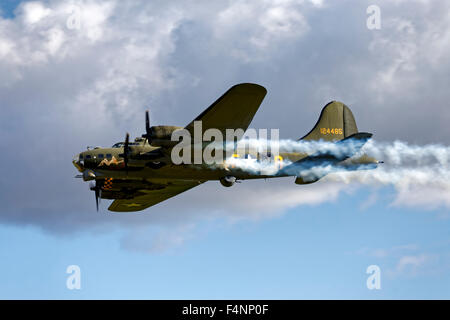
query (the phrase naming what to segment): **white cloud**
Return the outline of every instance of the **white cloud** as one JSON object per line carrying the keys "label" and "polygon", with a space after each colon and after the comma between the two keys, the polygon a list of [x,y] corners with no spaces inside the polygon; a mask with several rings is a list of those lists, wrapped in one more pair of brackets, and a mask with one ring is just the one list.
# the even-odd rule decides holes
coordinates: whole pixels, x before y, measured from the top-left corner
{"label": "white cloud", "polygon": [[356,254],[360,254],[365,255],[372,257],[379,258],[398,257],[400,255],[404,255],[406,251],[407,252],[413,252],[418,250],[419,248],[417,245],[413,244],[406,244],[402,245],[399,245],[388,248],[379,248],[373,249],[367,248],[363,248],[355,252]]}
{"label": "white cloud", "polygon": [[63,31],[59,28],[53,28],[48,31],[47,34],[48,41],[47,41],[46,45],[48,53],[53,56],[57,54],[58,51],[64,43],[65,39],[65,35]]}
{"label": "white cloud", "polygon": [[34,1],[30,1],[32,2],[27,2],[23,4],[22,8],[23,12],[23,18],[25,22],[27,25],[31,25],[39,22],[44,18],[48,17],[52,12],[51,8],[46,8],[42,2]]}
{"label": "white cloud", "polygon": [[[234,190],[226,191],[227,195],[218,197],[219,199],[214,203],[214,207],[225,216],[231,218],[231,221],[237,221],[245,219],[255,220],[282,215],[287,210],[299,206],[312,206],[335,201],[341,192],[351,192],[352,188],[336,183],[325,183],[319,182],[315,184],[303,186],[294,184],[293,178],[283,178],[264,182],[262,181],[244,181],[243,185],[234,186]],[[234,199],[231,203],[229,199]]]}
{"label": "white cloud", "polygon": [[[288,0],[284,1],[260,1],[256,2],[238,1],[234,1],[227,7],[218,13],[217,23],[214,23],[214,28],[215,36],[220,39],[226,39],[233,44],[232,52],[235,57],[247,61],[258,60],[267,55],[267,50],[272,51],[283,41],[295,40],[305,34],[309,29],[308,23],[302,12],[305,9],[303,1],[295,1]],[[237,34],[241,34],[245,37],[236,37]]]}
{"label": "white cloud", "polygon": [[448,168],[403,168],[399,167],[395,168],[385,168],[381,166],[375,170],[352,172],[339,172],[331,174],[325,178],[325,180],[356,184],[360,184],[377,188],[381,186],[393,186],[396,192],[390,205],[401,207],[406,207],[418,209],[427,209],[431,210],[443,207],[450,208],[450,178]]}
{"label": "white cloud", "polygon": [[[382,14],[382,29],[373,33],[374,37],[369,46],[369,50],[376,59],[378,71],[371,83],[371,89],[378,91],[386,91],[395,94],[405,94],[409,91],[424,85],[424,81],[429,81],[432,72],[439,68],[449,68],[449,62],[447,58],[450,53],[450,40],[450,24],[449,3],[421,1],[416,9],[427,13],[430,18],[426,19],[418,15],[391,15],[385,5]],[[397,5],[406,5],[406,3],[397,3]]]}
{"label": "white cloud", "polygon": [[[382,11],[383,29],[369,36],[369,43],[363,38],[347,39],[336,33],[335,42],[329,43],[329,30],[325,29],[319,15],[309,14],[319,7],[332,29],[334,22],[348,32],[346,22],[365,18],[353,15],[338,17],[321,1],[257,1],[204,2],[200,5],[184,2],[79,1],[26,2],[19,7],[14,18],[0,18],[0,83],[2,150],[13,150],[16,157],[5,160],[7,168],[21,167],[4,173],[6,183],[2,183],[2,221],[32,224],[51,230],[76,230],[90,227],[118,225],[132,229],[138,224],[170,227],[180,219],[187,225],[195,224],[195,219],[224,218],[228,221],[255,220],[273,217],[295,207],[317,205],[338,200],[339,194],[353,190],[354,186],[331,182],[333,178],[312,185],[298,186],[291,181],[267,182],[245,182],[228,190],[211,183],[175,198],[138,218],[97,215],[89,210],[92,206],[92,194],[71,180],[74,171],[70,163],[71,156],[87,144],[114,143],[130,128],[140,135],[143,128],[142,111],[150,105],[152,122],[182,114],[191,120],[198,104],[208,102],[214,92],[224,90],[236,82],[247,81],[261,82],[269,88],[268,100],[257,117],[268,118],[271,126],[277,115],[284,129],[299,132],[299,122],[307,120],[308,103],[343,97],[357,102],[357,113],[370,119],[365,122],[394,138],[393,129],[406,126],[415,132],[430,113],[439,113],[439,120],[448,123],[443,107],[428,104],[429,112],[418,112],[425,104],[417,102],[408,116],[417,116],[421,121],[397,121],[398,117],[385,113],[395,108],[402,114],[411,110],[411,102],[401,104],[400,97],[415,97],[413,93],[437,97],[445,108],[449,97],[443,81],[434,79],[436,75],[448,75],[450,46],[448,2],[427,3],[426,14],[411,16],[399,9],[389,17],[387,9]],[[431,208],[437,203],[449,207],[450,190],[438,183],[428,190],[418,179],[423,175],[406,174],[398,179],[396,205],[410,205]],[[387,184],[392,182],[391,172],[381,172],[377,178],[357,172],[350,181]],[[192,232],[180,226],[167,241],[176,245]],[[79,8],[80,28],[67,28],[67,21],[75,13],[74,8]],[[442,137],[446,126],[433,123],[434,130],[422,131]],[[191,211],[180,218],[177,210],[190,203]],[[391,104],[377,104],[374,99],[375,92]],[[155,251],[167,240],[155,236]],[[36,168],[36,155],[45,160]],[[311,104],[317,118],[319,111],[317,104]],[[25,212],[37,212],[30,217]],[[195,84],[200,90],[192,91]]]}
{"label": "white cloud", "polygon": [[407,267],[411,267],[414,269],[416,269],[422,266],[428,261],[429,261],[429,257],[424,254],[420,254],[422,255],[412,256],[404,256],[399,259],[397,266],[397,271],[400,272],[404,272]]}
{"label": "white cloud", "polygon": [[427,273],[435,274],[443,271],[437,262],[444,262],[447,255],[445,252],[436,253],[436,248],[428,248],[428,252],[424,252],[416,244],[407,244],[405,245],[400,245],[387,248],[381,248],[375,249],[363,248],[357,251],[356,254],[362,254],[377,259],[377,263],[384,265],[382,270],[387,276],[392,278],[405,277],[414,277],[420,274]]}
{"label": "white cloud", "polygon": [[437,261],[439,257],[435,255],[422,253],[423,254],[401,256],[398,261],[394,270],[393,270],[388,273],[391,276],[415,276],[422,272],[426,272],[427,269],[433,268],[433,264]]}
{"label": "white cloud", "polygon": [[428,186],[406,185],[397,189],[398,193],[395,200],[393,204],[397,206],[414,208],[417,209],[421,209],[425,208],[430,210],[435,209],[442,207],[450,208],[450,186],[446,184],[444,185],[426,185]]}
{"label": "white cloud", "polygon": [[173,226],[169,229],[165,228],[152,228],[147,226],[135,227],[122,238],[121,247],[126,250],[147,253],[160,253],[176,249],[183,245],[188,240],[193,238],[195,224],[186,224],[179,226]]}

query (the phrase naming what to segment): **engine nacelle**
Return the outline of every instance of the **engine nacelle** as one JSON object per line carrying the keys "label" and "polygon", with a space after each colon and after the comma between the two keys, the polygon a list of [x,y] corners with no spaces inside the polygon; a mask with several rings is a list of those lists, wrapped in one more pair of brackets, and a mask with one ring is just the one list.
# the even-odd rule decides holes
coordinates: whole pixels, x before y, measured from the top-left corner
{"label": "engine nacelle", "polygon": [[226,176],[220,179],[220,183],[225,187],[230,187],[234,185],[236,181],[236,177],[232,176]]}
{"label": "engine nacelle", "polygon": [[179,141],[171,141],[172,133],[177,130],[182,129],[184,129],[182,127],[172,126],[153,126],[149,128],[151,132],[150,140],[152,145],[155,146],[168,147],[172,147],[179,143]]}
{"label": "engine nacelle", "polygon": [[94,172],[95,171],[90,170],[86,170],[84,171],[83,172],[82,177],[84,181],[88,181],[93,180],[97,177],[96,176]]}

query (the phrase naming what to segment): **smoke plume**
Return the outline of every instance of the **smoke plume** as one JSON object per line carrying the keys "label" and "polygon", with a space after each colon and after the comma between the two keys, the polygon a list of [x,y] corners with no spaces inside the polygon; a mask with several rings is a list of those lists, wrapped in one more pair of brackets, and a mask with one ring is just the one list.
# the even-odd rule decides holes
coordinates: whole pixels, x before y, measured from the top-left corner
{"label": "smoke plume", "polygon": [[[421,145],[412,145],[402,141],[388,142],[382,142],[371,140],[361,147],[352,142],[346,143],[336,143],[320,141],[304,141],[282,140],[277,142],[280,152],[286,152],[305,153],[311,156],[311,161],[292,162],[284,159],[282,163],[274,161],[255,161],[257,159],[231,158],[226,161],[234,167],[253,174],[274,175],[284,174],[308,177],[313,181],[317,178],[325,177],[329,180],[345,183],[357,183],[371,186],[392,185],[398,193],[396,203],[405,203],[410,205],[421,204],[428,204],[433,207],[441,205],[450,206],[450,170],[449,166],[450,154],[450,147],[438,144]],[[333,161],[333,159],[342,159],[346,157],[356,158],[366,155],[384,163],[373,163],[373,165],[361,164],[353,166],[342,166],[340,161]],[[271,142],[248,141],[249,148],[259,148],[264,142],[270,146]]]}

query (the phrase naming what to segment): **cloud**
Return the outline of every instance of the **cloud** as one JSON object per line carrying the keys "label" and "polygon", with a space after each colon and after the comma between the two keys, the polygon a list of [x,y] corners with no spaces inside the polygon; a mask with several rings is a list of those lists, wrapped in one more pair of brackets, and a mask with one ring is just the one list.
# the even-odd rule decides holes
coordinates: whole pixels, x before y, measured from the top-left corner
{"label": "cloud", "polygon": [[404,273],[407,271],[414,273],[416,273],[419,269],[425,267],[423,266],[430,262],[431,258],[431,256],[425,254],[421,254],[419,255],[414,255],[402,256],[399,260],[396,266],[396,272],[400,273]]}
{"label": "cloud", "polygon": [[378,249],[363,248],[357,251],[356,254],[369,256],[372,259],[376,258],[376,264],[383,265],[382,272],[391,278],[408,277],[415,277],[421,274],[438,274],[447,272],[448,258],[448,253],[439,249],[439,245],[428,245],[427,248],[422,248],[415,244],[407,244],[403,245],[399,245],[388,248],[376,248]]}
{"label": "cloud", "polygon": [[256,29],[255,26],[250,39],[250,43],[258,47],[265,49],[271,42],[285,38],[295,38],[301,35],[308,30],[308,25],[300,11],[295,8],[292,1],[265,2],[261,7],[262,9],[255,16],[255,7],[250,4],[242,2],[237,2],[219,14],[219,29],[224,26],[234,26],[234,28],[239,28],[243,26],[239,24],[236,27],[236,20],[251,26],[250,21],[256,21]]}
{"label": "cloud", "polygon": [[307,187],[294,185],[292,177],[274,180],[260,181],[246,181],[231,188],[224,188],[216,181],[209,182],[186,194],[182,194],[172,199],[168,202],[153,208],[138,217],[133,217],[135,221],[128,219],[127,223],[129,228],[124,234],[121,242],[122,248],[140,252],[157,253],[178,248],[190,240],[202,237],[213,229],[214,224],[227,225],[260,221],[266,219],[271,219],[281,216],[290,208],[301,206],[306,208],[336,201],[341,193],[350,193],[353,189],[334,183],[318,183]]}
{"label": "cloud", "polygon": [[448,185],[434,186],[428,186],[424,188],[423,186],[406,185],[398,188],[398,193],[393,205],[398,206],[414,208],[420,208],[435,209],[443,206],[449,209],[450,205],[450,188]]}
{"label": "cloud", "polygon": [[[304,1],[294,1],[290,0],[276,1],[264,1],[256,3],[241,1],[234,1],[228,6],[219,11],[212,22],[214,38],[219,42],[223,42],[230,50],[231,56],[241,60],[245,63],[264,60],[280,45],[289,41],[294,41],[302,36],[309,31],[309,24],[302,13],[308,9]],[[220,47],[226,51],[228,49]]]}
{"label": "cloud", "polygon": [[[317,119],[321,106],[333,99],[340,99],[350,105],[362,131],[374,131],[378,139],[448,143],[450,114],[446,110],[450,98],[447,86],[449,42],[449,4],[445,1],[402,3],[381,2],[383,27],[375,32],[365,28],[366,9],[360,1],[339,4],[323,1],[265,1],[250,3],[242,1],[212,2],[139,2],[81,0],[72,2],[36,1],[21,3],[10,18],[0,17],[0,117],[1,148],[8,156],[3,159],[0,186],[0,223],[35,226],[60,235],[67,235],[83,230],[106,232],[119,228],[142,235],[150,229],[150,250],[157,251],[166,240],[157,234],[157,228],[176,228],[167,241],[175,245],[189,239],[195,224],[206,219],[224,219],[230,222],[274,217],[293,207],[316,205],[338,199],[339,195],[354,188],[327,180],[310,186],[297,186],[287,179],[267,182],[247,181],[228,190],[213,182],[205,184],[141,214],[122,216],[95,212],[93,196],[86,185],[75,179],[71,157],[89,145],[110,145],[122,139],[127,131],[137,136],[143,133],[143,111],[149,107],[153,124],[185,125],[234,83],[256,82],[268,87],[269,94],[254,120],[254,127],[282,128],[282,136],[298,137],[310,129]],[[395,206],[412,203],[408,195],[413,195],[417,205],[428,206],[427,198],[444,203],[447,192],[440,197],[433,191],[427,196],[419,186],[399,190]],[[124,248],[131,248],[138,241],[128,239],[123,244]],[[79,28],[73,20],[79,18]]]}
{"label": "cloud", "polygon": [[126,250],[147,253],[160,253],[179,248],[183,244],[194,237],[194,231],[197,231],[194,224],[185,224],[187,225],[175,226],[169,229],[165,228],[155,228],[157,229],[147,226],[139,227],[135,227],[132,232],[129,232],[124,235],[121,242],[121,247]]}
{"label": "cloud", "polygon": [[436,277],[437,275],[444,279],[447,276],[450,264],[450,255],[448,251],[448,239],[443,241],[423,243],[420,246],[414,243],[403,244],[382,248],[361,248],[353,253],[369,257],[371,262],[381,267],[381,273],[391,279],[397,279],[401,278],[408,279],[414,278],[420,276],[427,276]]}
{"label": "cloud", "polygon": [[380,167],[375,170],[360,172],[339,172],[328,175],[325,179],[329,181],[341,182],[354,184],[359,183],[377,188],[381,186],[393,186],[395,190],[394,199],[391,204],[392,206],[431,210],[444,207],[445,208],[450,208],[449,198],[450,194],[449,175],[448,168],[441,170],[438,168],[420,168],[408,169],[396,168],[392,169]]}
{"label": "cloud", "polygon": [[366,255],[372,257],[379,258],[379,259],[391,257],[395,257],[402,254],[405,254],[405,252],[414,252],[420,249],[419,248],[418,246],[414,244],[405,244],[403,245],[398,245],[388,248],[379,248],[373,249],[367,248],[363,248],[357,251],[356,254],[361,255]]}
{"label": "cloud", "polygon": [[22,6],[23,14],[23,18],[27,25],[32,25],[39,22],[40,21],[44,18],[48,16],[52,13],[52,10],[48,8],[44,7],[44,5],[40,2],[27,2]]}

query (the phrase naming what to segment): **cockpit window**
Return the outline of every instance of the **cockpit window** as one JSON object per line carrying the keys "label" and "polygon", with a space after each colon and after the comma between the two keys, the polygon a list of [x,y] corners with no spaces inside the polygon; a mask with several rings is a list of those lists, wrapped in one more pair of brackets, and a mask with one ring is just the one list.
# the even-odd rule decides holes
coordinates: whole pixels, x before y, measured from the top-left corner
{"label": "cockpit window", "polygon": [[81,160],[83,159],[83,155],[81,153],[79,156],[80,161]]}
{"label": "cockpit window", "polygon": [[[120,142],[115,144],[111,147],[114,148],[120,148],[124,147],[124,142]],[[129,146],[135,146],[140,144],[137,142],[131,142],[130,141]]]}

